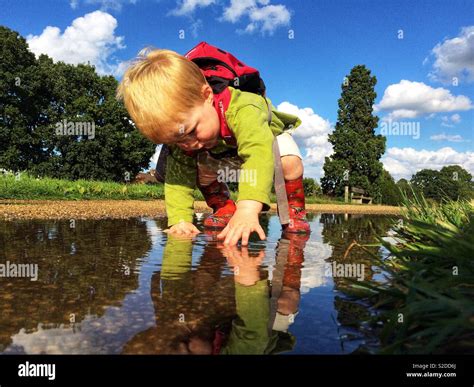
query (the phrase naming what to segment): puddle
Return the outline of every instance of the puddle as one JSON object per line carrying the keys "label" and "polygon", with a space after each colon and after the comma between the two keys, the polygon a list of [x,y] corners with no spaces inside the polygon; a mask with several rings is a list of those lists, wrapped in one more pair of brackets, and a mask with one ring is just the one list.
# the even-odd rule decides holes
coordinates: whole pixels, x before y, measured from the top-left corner
{"label": "puddle", "polygon": [[[0,222],[0,354],[169,354],[173,353],[258,354],[338,354],[351,353],[363,346],[376,346],[375,340],[355,327],[371,313],[363,303],[345,293],[350,279],[377,280],[381,275],[360,249],[348,249],[353,240],[363,243],[374,243],[376,235],[386,235],[395,220],[389,217],[369,215],[320,214],[310,216],[312,235],[282,238],[277,216],[262,217],[262,222],[268,239],[260,242],[255,234],[248,248],[223,248],[213,234],[200,234],[192,240],[169,236],[161,231],[166,228],[166,218],[92,221],[32,221]],[[380,255],[385,251],[374,246],[373,252]]]}

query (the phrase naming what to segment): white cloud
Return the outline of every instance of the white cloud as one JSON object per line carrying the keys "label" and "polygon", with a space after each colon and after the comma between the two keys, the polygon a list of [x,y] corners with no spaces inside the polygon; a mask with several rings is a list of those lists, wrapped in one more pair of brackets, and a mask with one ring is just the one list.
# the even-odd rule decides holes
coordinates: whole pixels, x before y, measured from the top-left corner
{"label": "white cloud", "polygon": [[288,102],[284,102],[278,105],[277,110],[298,116],[303,123],[294,131],[293,136],[304,156],[305,176],[311,177],[319,179],[322,175],[322,167],[324,163],[324,159],[332,153],[332,146],[328,141],[328,134],[332,132],[333,128],[330,122],[318,115],[310,108],[301,108]]}
{"label": "white cloud", "polygon": [[123,66],[118,63],[111,63],[111,56],[116,50],[124,48],[123,41],[123,37],[115,36],[115,30],[117,26],[117,20],[110,14],[100,11],[96,11],[75,19],[65,30],[63,34],[58,27],[47,26],[40,35],[27,35],[27,42],[32,52],[37,56],[41,54],[46,54],[56,61],[63,61],[70,64],[89,63],[95,66],[99,74],[115,74],[123,70]]}
{"label": "white cloud", "polygon": [[225,9],[222,19],[236,24],[242,17],[249,17],[250,23],[242,30],[238,30],[238,32],[245,33],[253,33],[259,31],[263,34],[267,33],[271,35],[280,27],[289,25],[291,18],[290,11],[283,5],[270,5],[268,0],[231,0],[230,6]]}
{"label": "white cloud", "polygon": [[429,75],[430,79],[445,82],[452,82],[453,76],[461,80],[474,81],[474,26],[469,26],[461,29],[460,35],[452,39],[447,39],[433,47],[431,54],[436,58],[433,65],[433,70]]}
{"label": "white cloud", "polygon": [[441,126],[449,128],[453,128],[455,126],[452,124],[450,124],[446,122],[442,122],[441,125]]}
{"label": "white cloud", "polygon": [[193,37],[197,39],[199,30],[203,28],[203,23],[201,19],[195,19],[194,15],[195,11],[199,8],[204,8],[212,5],[218,2],[215,0],[179,0],[178,3],[178,7],[170,11],[167,15],[180,16],[185,16],[189,18],[188,27]]}
{"label": "white cloud", "polygon": [[461,118],[459,114],[455,113],[457,114],[453,114],[450,118],[453,123],[457,123],[461,122]]}
{"label": "white cloud", "polygon": [[442,88],[433,88],[421,82],[417,82],[405,80],[401,80],[400,83],[389,85],[386,89],[380,103],[374,106],[374,111],[390,111],[388,118],[395,120],[401,118],[414,118],[423,115],[441,112],[448,112],[469,110],[473,108],[471,101],[468,97],[462,95],[456,96],[452,95],[449,90]]}
{"label": "white cloud", "polygon": [[394,147],[388,149],[381,160],[386,170],[397,180],[401,178],[410,179],[413,174],[422,169],[434,169],[439,170],[443,167],[449,165],[459,165],[471,173],[474,173],[474,152],[469,151],[465,152],[458,152],[450,147],[445,147],[434,151],[424,150],[418,150],[411,148],[400,148]]}
{"label": "white cloud", "polygon": [[258,30],[263,34],[267,33],[271,36],[277,28],[289,25],[291,18],[289,10],[283,5],[267,5],[260,8],[251,9],[249,13],[250,22],[245,29],[244,32],[248,33],[252,33]]}
{"label": "white cloud", "polygon": [[452,128],[456,125],[453,124],[457,124],[461,122],[461,118],[459,114],[454,114],[450,116],[442,116],[441,119],[441,126]]}
{"label": "white cloud", "polygon": [[216,3],[216,0],[180,0],[178,3],[178,7],[170,13],[176,16],[190,16],[194,13],[197,8],[204,8],[211,5]]}
{"label": "white cloud", "polygon": [[[244,18],[248,19],[247,26],[243,29],[236,30],[240,33],[252,33],[257,32],[272,35],[278,28],[289,25],[291,18],[291,14],[285,5],[278,4],[276,5],[270,4],[270,0],[231,0],[227,7],[223,7],[221,21],[236,23],[240,21]],[[172,15],[192,17],[198,8],[204,8],[212,5],[223,4],[216,0],[180,0],[177,7],[169,13]]]}
{"label": "white cloud", "polygon": [[235,23],[239,21],[241,17],[242,17],[249,13],[251,9],[255,9],[259,5],[266,5],[270,2],[267,0],[231,0],[229,6],[224,10],[223,19],[232,23]]}
{"label": "white cloud", "polygon": [[457,142],[461,142],[465,141],[462,137],[461,135],[448,135],[444,133],[440,133],[442,134],[438,134],[430,136],[430,139],[436,141],[440,141]]}
{"label": "white cloud", "polygon": [[[89,5],[96,5],[100,6],[100,9],[104,11],[110,10],[120,12],[124,4],[136,4],[137,0],[83,0],[82,3]],[[70,0],[70,5],[72,9],[77,9],[82,1],[80,0]]]}
{"label": "white cloud", "polygon": [[189,28],[193,37],[197,39],[198,35],[199,30],[203,28],[203,23],[201,19],[196,19],[198,20],[193,20],[193,22],[191,23]]}

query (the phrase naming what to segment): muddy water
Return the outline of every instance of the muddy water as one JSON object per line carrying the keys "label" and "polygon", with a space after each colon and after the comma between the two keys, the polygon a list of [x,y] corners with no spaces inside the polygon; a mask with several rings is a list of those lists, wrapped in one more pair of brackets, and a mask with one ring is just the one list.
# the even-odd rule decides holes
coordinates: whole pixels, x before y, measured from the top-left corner
{"label": "muddy water", "polygon": [[[277,216],[262,217],[262,221],[268,237],[266,241],[258,241],[254,236],[248,248],[226,248],[217,242],[215,233],[202,233],[193,239],[175,238],[162,232],[166,225],[166,218],[148,219],[85,221],[30,221],[0,222],[0,353],[97,354],[156,354],[189,353],[240,354],[284,353],[337,354],[376,348],[377,342],[371,332],[360,329],[360,322],[368,318],[370,311],[361,300],[348,292],[350,282],[357,279],[376,280],[381,274],[371,265],[366,252],[350,247],[351,242],[374,243],[376,235],[386,235],[395,219],[381,216],[320,214],[311,217],[312,234],[308,237],[282,235]],[[383,255],[385,251],[373,246],[373,253]]]}

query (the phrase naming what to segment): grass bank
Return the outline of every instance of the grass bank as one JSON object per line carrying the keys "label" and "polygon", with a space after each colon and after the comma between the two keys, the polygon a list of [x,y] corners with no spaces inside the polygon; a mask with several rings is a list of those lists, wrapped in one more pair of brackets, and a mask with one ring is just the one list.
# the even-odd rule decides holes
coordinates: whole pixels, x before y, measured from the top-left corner
{"label": "grass bank", "polygon": [[[366,282],[362,284],[368,298],[379,312],[372,322],[376,326],[381,323],[383,327],[380,333],[381,353],[412,354],[439,353],[474,353],[474,207],[468,202],[448,202],[438,205],[427,202],[423,197],[415,197],[412,201],[406,201],[404,209],[404,220],[397,225],[391,240],[380,239],[381,243],[390,253],[389,257],[381,260],[372,254],[375,263],[387,273],[388,280],[377,284]],[[353,285],[357,290],[361,290],[361,283]]]}
{"label": "grass bank", "polygon": [[152,199],[160,199],[164,198],[163,185],[126,184],[110,182],[82,180],[72,181],[59,179],[45,178],[36,179],[25,174],[17,176],[9,175],[4,176],[0,175],[0,199],[48,200],[116,200],[137,199],[141,200]]}
{"label": "grass bank", "polygon": [[[73,181],[49,178],[34,178],[24,173],[18,176],[0,174],[0,199],[43,200],[141,200],[164,199],[164,188],[162,184],[151,185],[82,180]],[[346,205],[342,199],[337,199],[321,196],[315,197],[307,197],[307,203],[320,204],[335,204]],[[199,190],[195,190],[194,195],[196,200],[205,200]],[[274,204],[276,201],[276,196],[271,193],[271,199]],[[237,192],[231,193],[233,199],[237,200]]]}

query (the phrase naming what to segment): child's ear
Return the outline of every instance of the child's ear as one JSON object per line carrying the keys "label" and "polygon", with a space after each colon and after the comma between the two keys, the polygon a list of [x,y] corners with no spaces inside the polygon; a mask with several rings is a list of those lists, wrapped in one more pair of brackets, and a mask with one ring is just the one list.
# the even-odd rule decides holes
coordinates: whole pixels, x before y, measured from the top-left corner
{"label": "child's ear", "polygon": [[210,84],[205,84],[203,87],[203,92],[204,98],[208,103],[212,103],[213,101],[213,97],[214,97],[212,89],[209,85]]}

